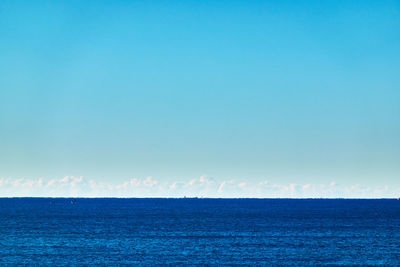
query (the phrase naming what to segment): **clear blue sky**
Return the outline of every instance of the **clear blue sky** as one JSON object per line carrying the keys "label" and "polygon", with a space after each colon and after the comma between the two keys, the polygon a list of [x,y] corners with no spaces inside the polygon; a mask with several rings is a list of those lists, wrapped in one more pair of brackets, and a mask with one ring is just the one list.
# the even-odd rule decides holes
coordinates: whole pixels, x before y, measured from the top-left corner
{"label": "clear blue sky", "polygon": [[336,183],[353,185],[400,187],[400,1],[0,1],[0,176],[7,179],[76,176],[82,176],[101,182],[119,183],[131,178],[151,176],[162,182],[191,179],[204,175],[224,180],[231,179],[252,182],[266,180],[281,184]]}

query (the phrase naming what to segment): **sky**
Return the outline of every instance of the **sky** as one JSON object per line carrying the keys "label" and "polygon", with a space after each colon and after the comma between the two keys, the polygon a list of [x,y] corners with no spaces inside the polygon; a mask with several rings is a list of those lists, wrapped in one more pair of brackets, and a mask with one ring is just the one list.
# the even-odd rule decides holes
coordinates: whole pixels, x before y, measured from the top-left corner
{"label": "sky", "polygon": [[102,196],[145,197],[158,196],[251,197],[400,197],[400,1],[8,1],[0,2],[0,196]]}

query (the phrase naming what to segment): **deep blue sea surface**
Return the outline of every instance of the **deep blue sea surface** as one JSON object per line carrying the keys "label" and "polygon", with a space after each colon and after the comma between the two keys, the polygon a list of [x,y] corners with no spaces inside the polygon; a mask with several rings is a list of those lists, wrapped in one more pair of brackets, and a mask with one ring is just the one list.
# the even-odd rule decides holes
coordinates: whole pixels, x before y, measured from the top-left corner
{"label": "deep blue sea surface", "polygon": [[176,265],[188,264],[203,265],[239,264],[258,265],[270,264],[289,265],[349,264],[360,265],[400,265],[400,200],[302,200],[280,199],[60,199],[38,198],[10,198],[0,200],[0,264],[67,265],[89,265],[93,264],[108,265],[134,264],[145,265],[165,264]]}

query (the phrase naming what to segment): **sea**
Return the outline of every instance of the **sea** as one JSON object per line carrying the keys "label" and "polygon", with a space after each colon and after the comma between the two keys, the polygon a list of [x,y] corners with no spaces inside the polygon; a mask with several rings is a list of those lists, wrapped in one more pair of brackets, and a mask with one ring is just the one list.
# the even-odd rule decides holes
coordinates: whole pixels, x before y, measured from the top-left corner
{"label": "sea", "polygon": [[365,265],[400,266],[400,201],[395,199],[366,200],[362,199],[222,199],[188,198],[175,199],[151,198],[144,199],[92,198],[1,198],[0,203],[0,265],[86,266],[90,265],[111,266],[136,265],[142,266],[167,265],[209,265],[245,265],[256,266],[269,265],[292,266],[337,265]]}

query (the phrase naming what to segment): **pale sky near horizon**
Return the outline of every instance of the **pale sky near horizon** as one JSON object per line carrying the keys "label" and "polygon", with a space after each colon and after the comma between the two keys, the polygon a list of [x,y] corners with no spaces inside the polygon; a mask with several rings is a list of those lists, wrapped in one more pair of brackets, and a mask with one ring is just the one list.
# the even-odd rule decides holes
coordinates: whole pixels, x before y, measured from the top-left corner
{"label": "pale sky near horizon", "polygon": [[[207,195],[207,191],[188,187],[193,179],[210,186],[213,196],[223,191],[225,196],[253,196],[256,187],[268,181],[269,185],[285,190],[297,185],[304,189],[314,188],[313,196],[342,196],[356,186],[379,192],[360,196],[393,196],[400,193],[400,1],[123,1],[0,1],[0,195],[53,195],[51,187],[29,192],[29,182],[42,187],[40,178],[50,184],[75,183],[82,177],[89,182],[123,187],[126,182],[133,188],[139,181],[150,188],[137,187],[135,193],[141,196],[154,195]],[[153,194],[154,179],[165,187]],[[329,189],[337,184],[344,187],[334,194]],[[27,186],[22,193],[16,189],[21,183]],[[229,184],[235,184],[235,190],[229,191]],[[169,193],[178,187],[182,185],[179,192]]]}

